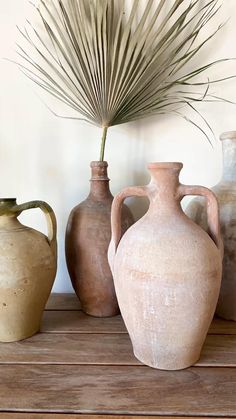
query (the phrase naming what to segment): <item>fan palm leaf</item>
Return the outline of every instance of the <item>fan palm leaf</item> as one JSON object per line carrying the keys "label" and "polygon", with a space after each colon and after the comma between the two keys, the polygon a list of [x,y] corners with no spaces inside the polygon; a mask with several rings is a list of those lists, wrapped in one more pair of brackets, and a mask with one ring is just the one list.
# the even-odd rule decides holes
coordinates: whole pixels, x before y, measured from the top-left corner
{"label": "fan palm leaf", "polygon": [[[42,24],[41,30],[28,20],[25,29],[20,30],[22,42],[18,43],[18,53],[21,58],[20,67],[27,76],[42,88],[78,113],[78,118],[103,128],[103,132],[100,159],[103,160],[106,137],[108,127],[133,121],[157,114],[161,115],[171,113],[184,117],[200,129],[210,141],[210,136],[195,122],[182,113],[182,107],[186,106],[201,118],[207,129],[211,130],[208,123],[195,108],[195,103],[206,101],[216,101],[220,99],[208,93],[210,84],[221,80],[207,80],[207,70],[225,60],[214,61],[202,66],[191,68],[191,64],[200,51],[216,34],[221,29],[222,24],[201,41],[199,35],[219,11],[218,0],[168,0],[147,0],[141,16],[139,14],[140,0],[132,0],[131,10],[127,12],[125,0],[40,0],[36,9]],[[205,75],[205,81],[197,81],[196,76]]]}

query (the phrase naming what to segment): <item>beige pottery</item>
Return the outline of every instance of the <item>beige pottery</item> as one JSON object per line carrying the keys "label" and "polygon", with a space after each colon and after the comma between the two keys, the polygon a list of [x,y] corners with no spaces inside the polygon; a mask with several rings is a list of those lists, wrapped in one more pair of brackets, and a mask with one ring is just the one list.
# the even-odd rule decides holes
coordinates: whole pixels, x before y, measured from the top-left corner
{"label": "beige pottery", "polygon": [[[206,188],[199,186],[187,186],[179,183],[179,173],[182,167],[182,163],[153,163],[148,165],[152,180],[147,186],[126,188],[114,198],[112,206],[112,238],[109,248],[108,256],[113,275],[119,306],[131,339],[135,356],[143,363],[152,367],[169,370],[176,370],[188,367],[197,361],[215,310],[220,288],[222,263],[222,244],[219,230],[218,207],[214,194]],[[125,198],[133,195],[149,197],[150,203],[148,211],[140,220],[130,227],[121,239],[120,217],[121,205]],[[185,195],[203,195],[207,201],[210,236],[183,213],[180,202]]]}
{"label": "beige pottery", "polygon": [[[212,189],[218,199],[220,211],[220,222],[222,237],[224,244],[224,253],[223,266],[222,281],[220,293],[216,311],[217,315],[225,319],[236,321],[236,131],[231,131],[222,134],[220,138],[222,142],[223,154],[223,175],[221,181]],[[186,214],[190,217],[203,228],[207,229],[207,219],[204,201],[200,198],[196,198],[191,201],[186,210]]]}
{"label": "beige pottery", "polygon": [[[33,335],[39,330],[42,314],[53,284],[56,272],[56,220],[53,212],[49,205],[41,201],[33,201],[18,206],[15,199],[0,199],[0,342],[9,342],[21,340]],[[39,208],[44,211],[48,223],[49,237],[31,228],[22,225],[17,218],[21,212],[31,208]]]}

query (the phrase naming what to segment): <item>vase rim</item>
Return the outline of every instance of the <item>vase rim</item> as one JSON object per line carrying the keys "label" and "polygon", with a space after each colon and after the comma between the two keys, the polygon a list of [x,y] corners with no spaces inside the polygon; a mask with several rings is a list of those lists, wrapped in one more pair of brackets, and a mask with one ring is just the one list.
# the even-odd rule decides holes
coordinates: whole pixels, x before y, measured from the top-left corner
{"label": "vase rim", "polygon": [[17,205],[16,202],[16,198],[0,198],[0,216],[5,215],[9,215],[9,211]]}
{"label": "vase rim", "polygon": [[183,168],[183,163],[181,162],[151,162],[153,163],[148,163],[148,169],[177,169],[179,170]]}
{"label": "vase rim", "polygon": [[220,140],[223,141],[229,139],[233,140],[235,139],[236,141],[236,131],[229,131],[222,133],[220,136]]}
{"label": "vase rim", "polygon": [[96,167],[107,167],[108,165],[107,161],[92,161],[91,160],[90,165],[91,168]]}
{"label": "vase rim", "polygon": [[0,198],[0,203],[15,202],[16,202],[16,198]]}

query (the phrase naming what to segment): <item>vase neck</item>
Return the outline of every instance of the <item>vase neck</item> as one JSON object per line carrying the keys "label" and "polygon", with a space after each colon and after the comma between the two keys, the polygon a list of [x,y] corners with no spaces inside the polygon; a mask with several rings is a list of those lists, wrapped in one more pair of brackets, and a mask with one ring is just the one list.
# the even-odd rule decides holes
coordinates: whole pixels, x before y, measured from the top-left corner
{"label": "vase neck", "polygon": [[222,179],[223,181],[232,182],[236,182],[236,132],[230,132],[228,133],[222,134],[221,138],[222,142],[223,156],[223,174]]}
{"label": "vase neck", "polygon": [[107,162],[101,161],[93,161],[90,165],[91,169],[90,190],[89,197],[90,199],[102,201],[106,199],[110,199],[109,200],[113,198],[109,187],[109,179],[107,173],[107,169],[108,165]]}
{"label": "vase neck", "polygon": [[150,209],[154,210],[154,211],[167,213],[178,210],[181,210],[180,201],[178,197],[179,177],[180,170],[182,169],[182,163],[152,163],[148,165],[151,176],[151,181],[149,185],[150,195],[149,193],[150,205]]}
{"label": "vase neck", "polygon": [[15,198],[0,198],[0,229],[3,230],[10,230],[15,228],[19,228],[21,225],[17,218],[18,214],[16,210],[17,203]]}

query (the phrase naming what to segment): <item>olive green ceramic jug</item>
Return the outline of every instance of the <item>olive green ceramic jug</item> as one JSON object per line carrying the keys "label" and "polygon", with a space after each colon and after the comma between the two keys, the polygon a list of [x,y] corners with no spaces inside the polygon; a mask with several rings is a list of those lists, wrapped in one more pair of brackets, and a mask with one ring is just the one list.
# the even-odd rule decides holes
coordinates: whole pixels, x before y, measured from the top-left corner
{"label": "olive green ceramic jug", "polygon": [[[56,227],[56,219],[53,211],[47,203],[40,201],[33,201],[18,206],[15,199],[0,199],[0,342],[9,342],[21,340],[33,335],[39,330],[41,318],[45,305],[50,294],[55,277],[57,260]],[[48,226],[48,237],[41,233],[20,223],[17,217],[25,210],[32,208],[40,208],[45,214]]]}

